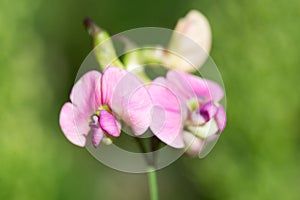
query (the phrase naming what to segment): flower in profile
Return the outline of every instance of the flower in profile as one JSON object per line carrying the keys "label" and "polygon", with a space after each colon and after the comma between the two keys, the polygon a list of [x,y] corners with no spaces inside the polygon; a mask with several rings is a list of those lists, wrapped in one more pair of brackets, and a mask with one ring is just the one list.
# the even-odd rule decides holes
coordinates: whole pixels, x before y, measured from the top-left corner
{"label": "flower in profile", "polygon": [[211,31],[209,23],[205,16],[198,11],[192,9],[185,17],[179,20],[175,28],[175,32],[172,37],[168,48],[170,52],[166,55],[165,64],[168,67],[172,69],[177,69],[182,71],[191,72],[195,70],[203,65],[207,58],[211,48]]}
{"label": "flower in profile", "polygon": [[60,113],[60,125],[63,132],[69,141],[78,146],[83,146],[87,145],[88,136],[90,136],[94,147],[98,147],[101,141],[107,144],[112,142],[112,138],[120,136],[121,128],[121,121],[122,121],[129,125],[135,135],[140,135],[145,132],[149,126],[150,120],[149,112],[151,104],[151,100],[147,91],[139,79],[132,74],[123,69],[115,67],[107,67],[102,75],[99,71],[90,71],[83,75],[77,83],[73,86],[70,96],[71,101],[64,104]]}
{"label": "flower in profile", "polygon": [[[187,153],[193,156],[199,154],[203,148],[205,141],[209,141],[214,139],[224,130],[226,122],[226,114],[224,108],[219,102],[223,97],[224,93],[221,87],[215,82],[182,72],[174,70],[170,70],[167,74],[166,78],[158,78],[153,81],[149,87],[149,92],[152,98],[154,105],[163,108],[164,114],[157,114],[156,121],[164,121],[164,123],[158,128],[156,123],[152,123],[150,127],[154,133],[160,130],[158,136],[170,136],[162,139],[161,140],[168,144],[174,144],[170,146],[179,148],[185,146],[187,149]],[[170,137],[171,133],[173,133],[173,137]]]}

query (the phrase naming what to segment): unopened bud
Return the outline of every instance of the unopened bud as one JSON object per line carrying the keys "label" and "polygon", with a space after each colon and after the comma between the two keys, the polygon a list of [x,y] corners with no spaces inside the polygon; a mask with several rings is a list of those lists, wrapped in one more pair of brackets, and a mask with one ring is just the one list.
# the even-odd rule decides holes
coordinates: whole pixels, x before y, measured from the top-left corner
{"label": "unopened bud", "polygon": [[98,27],[91,19],[87,18],[84,21],[84,25],[89,34],[92,38],[93,40],[93,45],[95,48],[95,54],[102,69],[104,70],[106,67],[111,66],[122,67],[123,69],[123,65],[121,62],[118,58],[111,39],[110,38],[109,34],[104,30]]}

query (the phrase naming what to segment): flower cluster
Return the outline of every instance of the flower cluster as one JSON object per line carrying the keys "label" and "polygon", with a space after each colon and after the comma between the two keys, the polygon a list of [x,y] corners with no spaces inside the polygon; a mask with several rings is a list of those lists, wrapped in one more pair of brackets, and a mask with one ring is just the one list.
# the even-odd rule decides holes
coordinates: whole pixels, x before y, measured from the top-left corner
{"label": "flower cluster", "polygon": [[[162,116],[158,114],[154,119],[158,121],[151,124],[151,129],[159,133],[157,136],[166,143],[179,148],[188,147],[186,152],[192,155],[196,155],[200,153],[206,140],[212,140],[220,133],[224,130],[226,121],[226,115],[223,107],[218,102],[223,98],[223,90],[219,85],[211,81],[179,71],[174,70],[170,70],[165,78],[160,77],[155,79],[151,84],[148,89],[152,99],[153,104],[162,108],[163,108],[167,116],[164,123],[165,123],[164,128],[159,130],[157,128]],[[174,133],[178,133],[176,139],[169,139]],[[163,136],[168,136],[168,138],[164,138]]]}
{"label": "flower cluster", "polygon": [[[150,84],[146,85],[133,73],[120,66],[107,66],[102,73],[95,71],[90,71],[84,74],[75,84],[70,95],[70,101],[63,105],[60,115],[60,126],[67,139],[74,144],[82,147],[88,145],[90,140],[96,149],[100,144],[111,144],[115,138],[119,137],[122,132],[122,126],[129,126],[135,136],[141,136],[149,128],[160,141],[174,148],[186,148],[188,154],[194,156],[200,153],[206,140],[213,140],[225,129],[226,119],[226,114],[220,102],[224,95],[223,89],[217,83],[186,73],[195,70],[191,65],[181,61],[170,54],[165,54],[164,63],[171,68],[167,73],[166,77],[159,77],[153,80]],[[192,39],[208,53],[210,49],[211,37],[209,25],[204,16],[196,11],[191,11],[186,18],[180,20],[174,30]],[[177,38],[172,38],[170,45],[182,51],[183,56],[189,56],[197,66],[201,66],[207,57],[197,57],[190,48]]]}

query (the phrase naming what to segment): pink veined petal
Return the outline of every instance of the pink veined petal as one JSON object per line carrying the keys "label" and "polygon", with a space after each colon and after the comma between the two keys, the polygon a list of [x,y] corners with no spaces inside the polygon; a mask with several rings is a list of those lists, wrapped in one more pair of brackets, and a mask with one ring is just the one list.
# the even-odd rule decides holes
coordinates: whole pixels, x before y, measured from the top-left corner
{"label": "pink veined petal", "polygon": [[150,127],[153,132],[160,140],[173,147],[178,148],[183,148],[184,144],[182,134],[182,129],[183,131],[182,124],[183,124],[182,119],[182,114],[180,101],[174,93],[167,87],[167,81],[163,78],[157,78],[149,86],[148,90],[151,96],[153,102],[152,115],[152,122],[150,125]]}
{"label": "pink veined petal", "polygon": [[151,119],[150,115],[151,103],[151,99],[149,95],[147,90],[143,84],[136,76],[131,73],[120,69],[115,67],[111,67],[104,72],[102,80],[102,88],[103,104],[107,103],[113,111],[113,114],[117,116],[127,123],[131,128],[135,135],[141,135],[146,131],[149,126]]}
{"label": "pink veined petal", "polygon": [[119,84],[120,81],[126,73],[127,72],[123,69],[115,67],[109,67],[104,70],[101,80],[101,88],[102,104],[105,105],[112,107],[111,103],[112,105],[113,96],[115,96],[115,89],[120,83]]}
{"label": "pink veined petal", "polygon": [[191,99],[192,98],[197,98],[196,94],[190,84],[182,75],[182,74],[175,70],[170,70],[167,74],[166,79],[171,83],[170,86],[174,92],[178,95],[183,102],[185,102]]}
{"label": "pink veined petal", "polygon": [[[85,135],[87,135],[89,130],[88,123],[86,127],[84,124],[86,122],[79,120],[75,120],[74,115],[74,111],[76,108],[69,102],[64,104],[61,110],[60,114],[60,118],[59,120],[61,128],[67,139],[74,144],[83,147],[86,143],[86,139]],[[77,123],[81,122],[80,123],[80,124]]]}
{"label": "pink veined petal", "polygon": [[111,135],[115,137],[118,137],[120,135],[120,131],[117,124],[116,120],[113,115],[108,112],[109,111],[103,110],[100,112],[99,121],[100,127],[106,132]]}
{"label": "pink veined petal", "polygon": [[[201,77],[178,71],[173,70],[169,71],[167,75],[167,79],[172,83],[177,82],[182,85],[180,91],[184,90],[184,89],[189,92],[190,97],[194,97],[195,95],[198,97],[204,97],[210,100],[218,101],[222,99],[224,94],[223,89],[216,83],[212,81],[200,78]],[[192,93],[191,91],[190,87],[191,89],[192,87]]]}
{"label": "pink veined petal", "polygon": [[77,107],[76,111],[76,115],[80,115],[83,117],[89,118],[96,110],[100,105],[101,101],[100,84],[101,73],[97,71],[90,71],[86,73],[75,83],[75,84],[72,89],[70,96],[71,102]]}
{"label": "pink veined petal", "polygon": [[217,113],[215,117],[216,121],[218,125],[219,131],[222,132],[225,128],[227,119],[226,118],[226,113],[222,105],[219,105]]}
{"label": "pink veined petal", "polygon": [[97,148],[99,145],[104,135],[103,130],[100,128],[93,127],[91,128],[92,134],[92,143],[95,148]]}
{"label": "pink veined petal", "polygon": [[223,97],[224,93],[222,88],[216,83],[212,81],[200,78],[200,77],[193,75],[181,72],[182,76],[188,81],[190,85],[193,89],[197,96],[204,96],[208,98],[209,100],[220,101]]}
{"label": "pink veined petal", "polygon": [[144,133],[148,128],[149,127],[151,122],[151,118],[150,111],[152,107],[152,103],[151,98],[146,88],[140,83],[136,82],[137,89],[134,92],[133,90],[127,102],[129,102],[123,106],[126,109],[124,113],[124,117],[129,125],[130,125],[135,135],[140,135]]}

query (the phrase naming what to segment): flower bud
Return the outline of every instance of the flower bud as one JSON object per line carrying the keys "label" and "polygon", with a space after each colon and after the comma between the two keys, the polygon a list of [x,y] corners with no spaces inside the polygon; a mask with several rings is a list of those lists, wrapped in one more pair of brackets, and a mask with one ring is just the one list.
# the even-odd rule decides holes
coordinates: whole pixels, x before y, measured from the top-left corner
{"label": "flower bud", "polygon": [[93,45],[95,48],[95,54],[102,69],[103,71],[108,65],[119,67],[123,67],[123,65],[119,59],[118,58],[112,42],[108,33],[104,30],[97,26],[91,19],[87,18],[84,21],[84,25],[90,36],[91,34],[93,41]]}
{"label": "flower bud", "polygon": [[199,12],[195,10],[191,10],[187,15],[187,16],[179,20],[175,28],[175,32],[172,37],[169,46],[170,53],[167,56],[166,62],[166,66],[170,68],[190,72],[194,71],[199,68],[203,65],[207,58],[211,47],[211,31],[209,23],[205,17]]}

